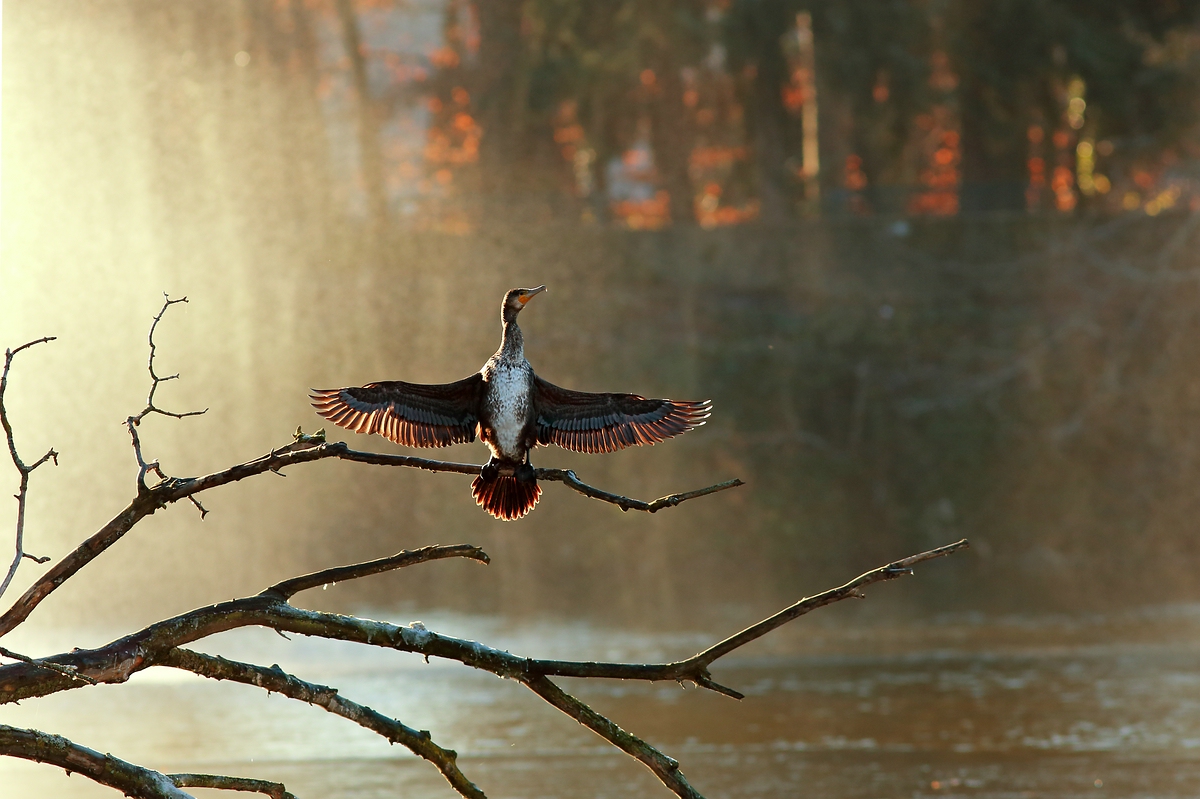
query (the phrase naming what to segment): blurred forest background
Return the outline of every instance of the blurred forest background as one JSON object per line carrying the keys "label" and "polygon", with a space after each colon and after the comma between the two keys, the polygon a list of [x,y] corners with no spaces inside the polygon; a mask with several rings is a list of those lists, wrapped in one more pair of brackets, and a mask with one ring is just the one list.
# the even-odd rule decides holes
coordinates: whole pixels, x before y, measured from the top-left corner
{"label": "blurred forest background", "polygon": [[[213,498],[203,527],[184,507],[159,516],[160,536],[131,542],[69,588],[76,600],[147,614],[147,595],[181,608],[307,569],[433,542],[474,541],[499,560],[486,576],[454,563],[346,589],[346,602],[416,601],[447,606],[696,623],[821,589],[890,558],[969,536],[975,555],[924,574],[902,596],[951,610],[1093,608],[1200,599],[1197,425],[1200,391],[1196,214],[1200,209],[1200,3],[1187,0],[662,0],[209,0],[205,2],[8,0],[3,7],[3,207],[0,328],[6,346],[57,333],[58,343],[22,357],[11,400],[23,447],[57,446],[64,466],[36,475],[28,548],[56,556],[115,512],[132,492],[134,469],[120,421],[143,406],[145,332],[163,289],[193,301],[163,322],[160,343],[172,409],[213,408],[202,420],[154,425],[143,439],[172,474],[209,472],[283,444],[297,424],[317,428],[305,389],[386,379],[442,382],[474,372],[498,342],[497,303],[508,286],[550,284],[522,319],[534,368],[562,386],[715,400],[709,426],[666,446],[597,459],[539,450],[537,464],[572,466],[587,482],[645,498],[741,476],[750,486],[638,519],[549,487],[536,513],[517,525],[487,520],[456,478],[327,464]],[[189,578],[162,585],[161,570],[181,569]],[[479,447],[448,452],[456,461],[482,457]]]}

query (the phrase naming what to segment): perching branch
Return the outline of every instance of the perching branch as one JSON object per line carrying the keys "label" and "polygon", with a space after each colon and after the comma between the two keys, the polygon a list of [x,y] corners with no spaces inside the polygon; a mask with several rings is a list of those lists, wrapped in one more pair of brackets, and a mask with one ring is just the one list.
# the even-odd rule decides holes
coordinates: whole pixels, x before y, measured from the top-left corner
{"label": "perching branch", "polygon": [[38,563],[45,563],[49,558],[30,555],[24,551],[24,527],[29,475],[40,466],[51,459],[57,467],[58,454],[53,448],[31,465],[26,465],[19,456],[4,400],[7,388],[8,377],[12,362],[16,354],[38,344],[53,341],[56,337],[45,337],[6,351],[3,371],[0,375],[0,425],[4,429],[11,458],[20,476],[19,489],[15,496],[18,505],[15,535],[15,550],[13,559],[0,585],[0,598],[5,593],[11,583],[22,560],[27,558]]}
{"label": "perching branch", "polygon": [[[199,478],[168,478],[142,492],[119,514],[55,565],[32,585],[0,618],[0,637],[8,633],[27,618],[36,606],[64,582],[121,538],[138,522],[169,504],[193,497],[197,494],[267,472],[278,472],[294,465],[332,458],[376,465],[407,467],[439,472],[448,472],[476,475],[482,466],[433,460],[419,457],[352,450],[344,443],[325,443],[323,436],[298,434],[296,441],[254,460]],[[689,499],[740,485],[742,481],[731,481],[684,494],[673,495],[649,502],[618,496],[586,485],[572,476],[572,481],[568,481],[561,470],[536,469],[537,479],[559,480],[580,493],[610,502],[624,509],[635,509],[653,512]]]}
{"label": "perching branch", "polygon": [[741,479],[734,479],[699,489],[670,495],[648,502],[618,495],[588,485],[579,480],[572,470],[548,469],[535,469],[538,480],[558,481],[586,496],[615,504],[623,511],[636,510],[652,513],[667,507],[674,507],[686,500],[715,493],[745,484]]}
{"label": "perching branch", "polygon": [[[164,303],[150,326],[148,368],[151,379],[146,408],[126,420],[138,466],[137,495],[130,505],[43,575],[0,618],[0,638],[22,623],[43,599],[117,541],[142,519],[169,504],[186,499],[194,504],[203,518],[208,512],[198,499],[199,493],[269,471],[280,475],[285,467],[332,457],[355,462],[475,475],[479,474],[482,466],[407,456],[351,450],[344,442],[327,443],[323,431],[306,436],[298,427],[293,442],[258,458],[200,478],[178,478],[166,476],[157,461],[146,461],[138,432],[139,425],[147,415],[156,414],[178,419],[203,414],[208,410],[178,413],[164,410],[155,405],[155,394],[161,383],[178,378],[178,374],[160,377],[155,369],[156,346],[154,336],[157,326],[170,306],[188,301],[187,297],[174,300],[164,293]],[[560,482],[586,496],[615,504],[624,511],[632,509],[653,512],[695,498],[744,484],[737,479],[696,490],[667,496],[649,502],[617,495],[582,483],[571,470],[535,469],[537,479]],[[23,556],[22,541],[25,490],[29,472],[57,454],[52,450],[31,467],[25,467],[17,456],[10,427],[3,411],[3,392],[6,382],[0,382],[0,418],[8,435],[10,452],[22,475],[17,532],[17,554],[0,591],[2,596]],[[52,338],[46,338],[22,346],[7,354],[3,380],[7,380],[8,368],[15,353]],[[160,481],[151,487],[145,479],[150,472],[158,476]]]}

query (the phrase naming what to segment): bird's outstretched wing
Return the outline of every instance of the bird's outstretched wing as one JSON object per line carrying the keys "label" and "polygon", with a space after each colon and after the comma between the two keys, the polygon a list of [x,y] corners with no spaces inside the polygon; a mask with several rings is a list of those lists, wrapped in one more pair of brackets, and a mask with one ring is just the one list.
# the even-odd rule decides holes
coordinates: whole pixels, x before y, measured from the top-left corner
{"label": "bird's outstretched wing", "polygon": [[398,444],[415,447],[440,447],[474,441],[476,434],[477,410],[484,384],[480,373],[453,383],[432,385],[390,381],[372,383],[364,386],[312,391],[310,397],[313,406],[321,416],[342,427],[361,433],[377,433]]}
{"label": "bird's outstretched wing", "polygon": [[554,444],[569,450],[586,453],[607,453],[636,445],[655,444],[704,424],[711,411],[711,400],[693,402],[664,399],[649,399],[631,394],[582,392],[561,388],[535,377],[535,402],[538,413],[537,436],[539,444]]}

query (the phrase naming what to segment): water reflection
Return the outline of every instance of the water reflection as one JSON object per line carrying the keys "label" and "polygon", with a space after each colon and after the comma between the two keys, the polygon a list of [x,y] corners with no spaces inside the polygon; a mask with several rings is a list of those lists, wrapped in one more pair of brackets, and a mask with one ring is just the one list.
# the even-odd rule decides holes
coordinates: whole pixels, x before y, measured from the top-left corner
{"label": "water reflection", "polygon": [[[748,693],[742,702],[671,684],[567,681],[584,700],[680,759],[686,774],[708,796],[788,798],[797,794],[852,797],[893,796],[1191,796],[1200,770],[1200,681],[1192,668],[1200,649],[1200,606],[1185,606],[1103,617],[995,618],[940,617],[922,625],[845,625],[832,607],[829,619],[802,619],[788,638],[718,667],[716,677]],[[87,689],[5,710],[5,723],[46,728],[163,769],[228,771],[284,780],[300,797],[453,796],[434,769],[338,717],[260,691],[157,670],[136,676],[128,685]],[[514,683],[437,661],[307,639],[287,641],[267,632],[244,631],[214,638],[208,651],[280,666],[307,679],[340,687],[342,694],[432,733],[439,742],[460,751],[465,772],[493,796],[605,797],[662,794],[648,773]],[[529,623],[434,612],[420,614],[431,628],[531,655],[658,659],[688,654],[712,639],[702,634],[649,635],[577,624]],[[107,792],[52,770],[0,761],[0,796],[107,797]],[[403,620],[412,611],[385,614]]]}

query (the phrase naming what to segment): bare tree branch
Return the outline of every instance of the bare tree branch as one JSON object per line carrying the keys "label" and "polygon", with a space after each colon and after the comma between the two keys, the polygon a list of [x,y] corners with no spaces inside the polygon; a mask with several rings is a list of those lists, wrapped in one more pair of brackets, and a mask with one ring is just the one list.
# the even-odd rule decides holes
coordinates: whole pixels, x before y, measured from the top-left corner
{"label": "bare tree branch", "polygon": [[[965,540],[893,562],[866,573],[844,585],[803,600],[685,660],[662,664],[576,662],[525,658],[475,642],[437,634],[418,622],[406,626],[296,608],[282,597],[324,583],[331,574],[348,580],[450,555],[482,560],[487,557],[477,548],[464,545],[427,548],[381,560],[332,569],[285,581],[254,596],[212,605],[158,623],[98,649],[74,651],[45,659],[101,682],[122,683],[136,672],[158,664],[236,679],[235,673],[253,682],[266,679],[271,670],[182,652],[177,647],[230,629],[258,625],[279,631],[354,642],[451,660],[521,682],[555,706],[646,765],[680,797],[699,797],[678,769],[678,764],[559,688],[547,676],[688,681],[738,699],[743,694],[713,681],[707,669],[714,661],[807,612],[850,597],[862,597],[863,587],[912,573],[914,565],[953,553],[969,546]],[[72,689],[79,684],[64,675],[39,671],[35,665],[22,663],[0,667],[0,704]],[[298,681],[289,690],[304,691]],[[277,674],[285,686],[288,675]]]}
{"label": "bare tree branch", "polygon": [[72,773],[79,773],[99,783],[121,790],[125,795],[142,799],[193,799],[190,795],[182,791],[165,775],[74,743],[60,736],[0,724],[0,753],[38,762],[56,765]]}
{"label": "bare tree branch", "polygon": [[207,410],[183,412],[179,413],[167,411],[156,406],[154,402],[155,393],[161,383],[180,378],[178,374],[163,376],[159,376],[154,367],[157,346],[154,341],[154,334],[159,323],[170,306],[188,302],[187,296],[173,300],[164,292],[164,303],[158,314],[154,318],[148,334],[149,353],[148,360],[148,371],[151,378],[151,386],[148,394],[146,407],[136,415],[131,418],[134,425],[139,424],[145,416],[153,413],[178,419],[205,414]]}
{"label": "bare tree branch", "polygon": [[[144,458],[137,428],[147,415],[156,414],[178,419],[205,414],[208,409],[178,413],[164,410],[155,405],[155,395],[161,383],[180,378],[178,374],[166,376],[159,376],[155,369],[156,346],[154,336],[157,326],[167,311],[172,305],[189,302],[187,297],[173,300],[164,292],[164,303],[158,314],[154,317],[148,335],[149,352],[147,365],[151,383],[145,408],[137,414],[129,417],[126,421],[139,470],[137,478],[138,494],[146,493],[149,489],[146,483],[146,475],[153,471],[163,482],[169,479],[161,469],[158,461],[148,462]],[[204,518],[207,512],[195,497],[189,497]]]}
{"label": "bare tree branch", "polygon": [[490,558],[481,548],[470,545],[452,545],[446,546],[432,545],[413,551],[405,551],[389,557],[357,564],[332,568],[293,578],[278,583],[263,591],[263,595],[274,595],[286,601],[298,592],[317,587],[394,570],[427,561],[455,557],[462,557],[476,560],[486,565],[490,563]]}
{"label": "bare tree branch", "polygon": [[536,661],[536,670],[543,675],[588,678],[598,677],[623,679],[691,681],[700,686],[737,699],[743,698],[743,694],[713,681],[707,669],[714,661],[779,627],[813,610],[849,598],[863,598],[861,589],[868,585],[912,574],[914,565],[951,554],[970,546],[965,539],[958,542],[908,557],[870,571],[841,586],[804,599],[687,659],[665,664],[629,664],[594,662],[550,661]]}
{"label": "bare tree branch", "polygon": [[[26,619],[34,608],[60,585],[115,543],[142,519],[167,505],[217,487],[240,481],[269,471],[276,472],[295,465],[331,458],[378,465],[417,468],[432,471],[477,475],[482,467],[477,465],[446,462],[410,456],[351,450],[344,442],[324,443],[323,437],[300,434],[296,441],[254,460],[198,478],[168,478],[142,492],[119,514],[55,565],[33,584],[0,618],[0,638]],[[678,504],[683,501],[742,484],[734,481],[649,502],[622,497],[588,486],[577,480],[567,481],[560,470],[536,469],[538,479],[559,480],[580,493],[610,502],[626,509],[653,511]]]}
{"label": "bare tree branch", "polygon": [[[475,642],[435,633],[417,622],[405,628],[390,623],[295,608],[273,588],[256,595],[207,606],[160,622],[95,650],[78,649],[30,664],[0,665],[0,704],[74,688],[77,684],[65,675],[38,673],[39,664],[53,663],[69,667],[100,682],[124,682],[132,673],[160,663],[170,650],[223,631],[248,626],[261,626],[284,632],[356,642],[455,661],[511,679],[524,680],[532,676],[629,679],[651,681],[687,681],[740,699],[738,692],[713,683],[707,669],[716,660],[811,610],[848,598],[861,598],[864,586],[911,574],[914,565],[965,549],[969,545],[965,540],[889,563],[838,587],[802,600],[685,660],[660,664],[614,663],[531,659]],[[429,547],[389,558],[393,569],[443,557],[465,557],[482,561],[483,553],[468,544],[448,547]],[[327,571],[362,576],[385,571],[374,561]],[[312,575],[278,584],[311,588],[323,584]]]}
{"label": "bare tree branch", "polygon": [[438,768],[454,788],[463,796],[475,799],[485,799],[485,794],[461,773],[456,764],[457,753],[439,746],[433,741],[429,732],[415,730],[396,720],[340,696],[337,689],[304,681],[283,671],[277,665],[268,668],[207,655],[180,648],[170,651],[160,664],[219,680],[228,680],[256,686],[305,702],[318,705],[329,712],[343,717],[377,733],[392,743],[400,743]]}
{"label": "bare tree branch", "polygon": [[15,443],[14,435],[4,403],[9,372],[15,355],[24,350],[39,344],[54,341],[56,337],[44,337],[6,351],[3,371],[0,375],[0,425],[4,429],[11,458],[20,476],[18,493],[15,495],[18,505],[15,535],[15,550],[13,559],[0,586],[0,598],[5,593],[12,581],[23,559],[27,558],[39,563],[45,563],[50,558],[41,558],[27,554],[24,550],[24,528],[29,476],[33,471],[51,459],[57,467],[58,454],[53,448],[31,465],[26,465],[19,456]]}
{"label": "bare tree branch", "polygon": [[205,774],[171,774],[166,776],[179,788],[194,787],[262,793],[275,799],[297,799],[294,795],[287,791],[283,784],[264,780]]}
{"label": "bare tree branch", "polygon": [[636,510],[654,513],[663,508],[675,506],[686,500],[715,493],[745,484],[741,479],[734,479],[699,489],[665,496],[649,502],[617,495],[588,485],[579,480],[572,470],[546,469],[535,469],[538,480],[558,481],[586,496],[615,504],[623,511]]}
{"label": "bare tree branch", "polygon": [[970,547],[966,538],[957,542],[904,558],[865,573],[841,586],[802,600],[772,616],[726,639],[685,662],[691,665],[705,667],[719,658],[785,624],[818,608],[849,598],[865,598],[861,589],[871,584],[890,580],[907,575],[912,575],[917,564],[946,556]]}
{"label": "bare tree branch", "polygon": [[0,646],[0,656],[48,669],[88,684],[94,685],[98,683],[91,678],[77,673],[74,667],[64,666],[54,663],[50,663],[29,657]]}
{"label": "bare tree branch", "polygon": [[[159,385],[179,375],[159,376],[155,369],[156,345],[153,334],[170,306],[188,301],[186,297],[174,300],[164,293],[164,303],[149,329],[148,371],[152,380],[145,409],[125,420],[138,465],[137,495],[130,505],[43,575],[0,617],[0,638],[22,623],[43,599],[118,540],[142,519],[169,504],[185,499],[193,503],[203,517],[208,513],[196,495],[205,491],[269,471],[281,475],[287,466],[333,457],[362,463],[417,468],[433,471],[477,475],[483,467],[416,457],[356,451],[343,442],[327,444],[323,431],[306,436],[298,427],[292,443],[251,461],[199,478],[173,478],[164,473],[158,462],[145,460],[137,427],[147,415],[156,414],[177,418],[199,415],[207,411],[168,412],[155,405],[155,395]],[[650,512],[743,484],[738,479],[695,490],[671,495],[648,502],[618,495],[582,483],[571,470],[535,469],[537,479],[560,482],[586,496],[615,504],[624,511],[632,509]],[[57,464],[57,454],[52,450],[32,466],[26,467],[18,456],[2,401],[12,357],[24,349],[53,338],[43,338],[8,352],[0,385],[0,419],[8,436],[10,452],[21,476],[15,558],[0,589],[2,597],[23,558],[23,523],[28,473],[52,457]],[[151,487],[145,478],[153,472],[160,481]]]}
{"label": "bare tree branch", "polygon": [[576,698],[568,694],[543,675],[535,675],[521,681],[528,687],[549,703],[644,764],[670,789],[679,796],[688,799],[704,799],[689,783],[679,768],[679,763],[644,741],[626,731]]}

